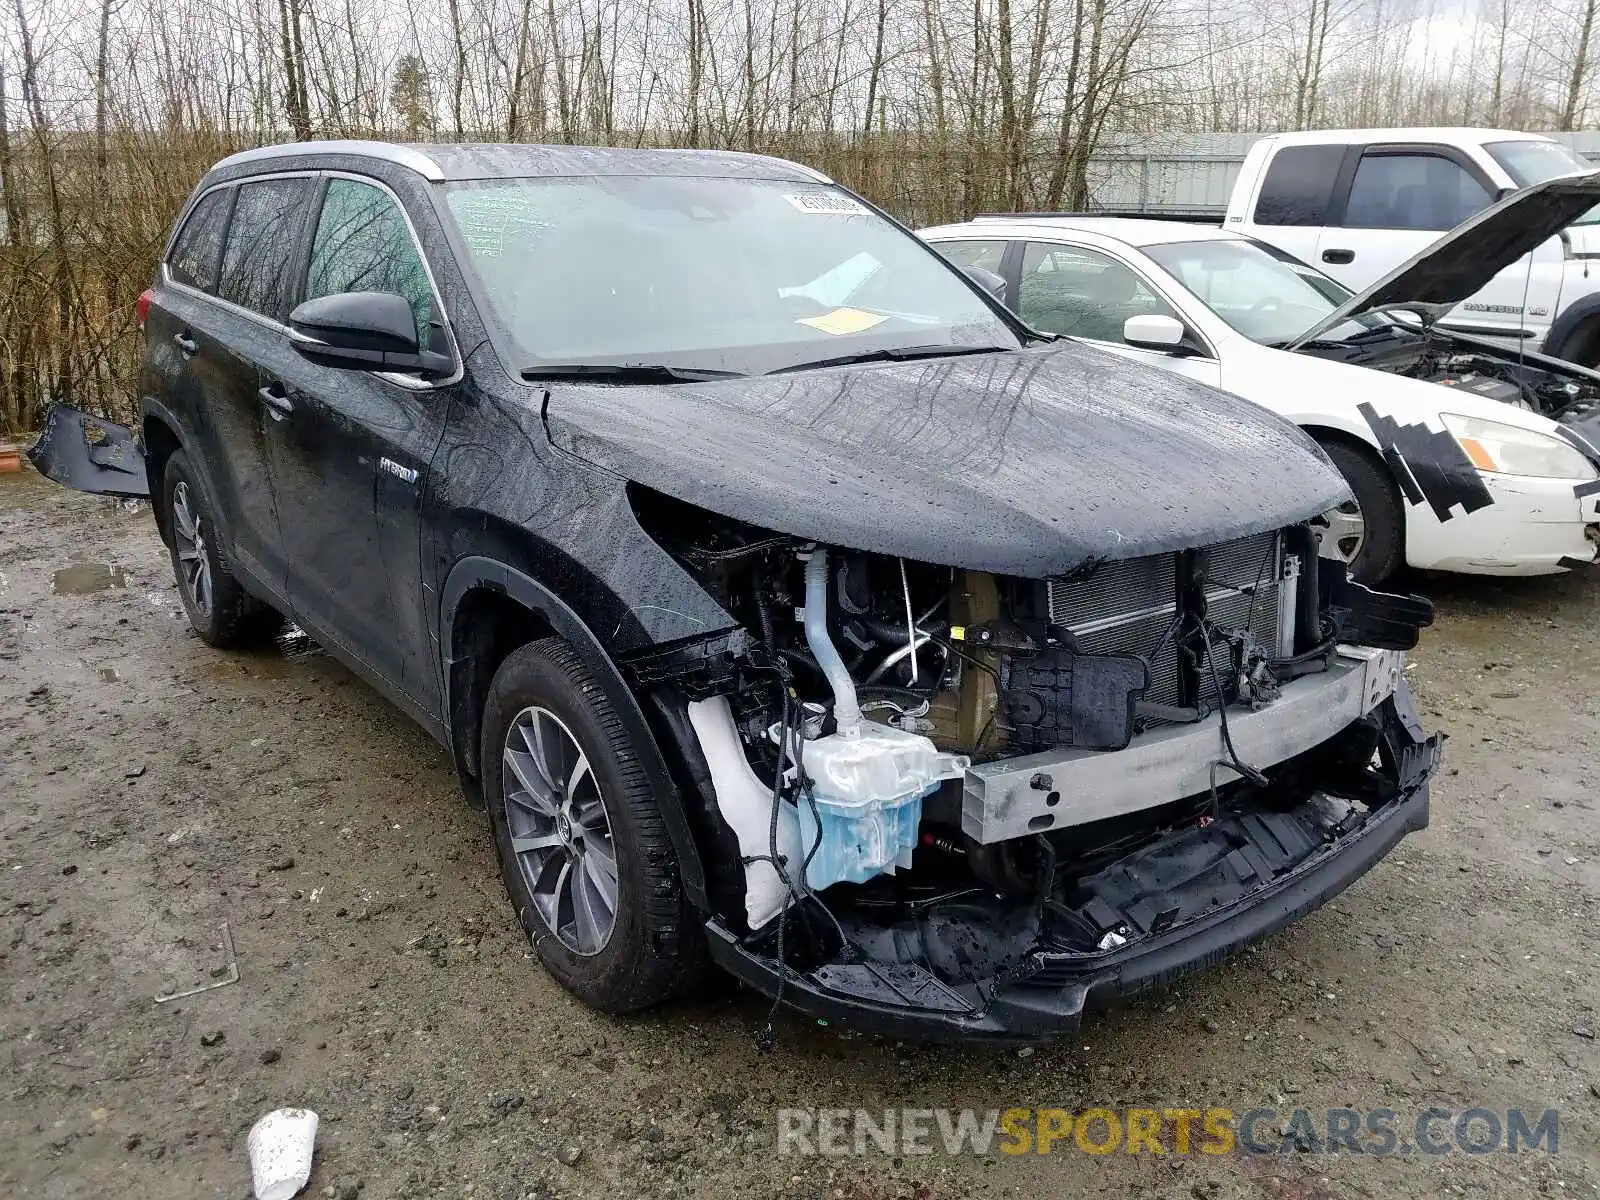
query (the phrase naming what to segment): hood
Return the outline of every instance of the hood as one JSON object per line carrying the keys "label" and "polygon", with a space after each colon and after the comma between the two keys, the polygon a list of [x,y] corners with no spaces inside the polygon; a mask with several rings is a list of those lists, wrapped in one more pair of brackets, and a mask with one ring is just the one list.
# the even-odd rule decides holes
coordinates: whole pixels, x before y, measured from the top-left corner
{"label": "hood", "polygon": [[1560,231],[1600,201],[1600,171],[1554,178],[1519,191],[1474,216],[1342,304],[1284,348],[1297,349],[1343,321],[1376,309],[1414,304],[1454,306],[1483,288],[1496,274]]}
{"label": "hood", "polygon": [[921,561],[1035,578],[1057,574],[1092,560],[1128,558],[1207,545],[1307,519],[1344,500],[1348,489],[1317,446],[1297,428],[1246,400],[1076,343],[1057,343],[1040,349],[664,386],[557,386],[547,396],[546,421],[554,445],[609,471],[712,512],[807,540]]}

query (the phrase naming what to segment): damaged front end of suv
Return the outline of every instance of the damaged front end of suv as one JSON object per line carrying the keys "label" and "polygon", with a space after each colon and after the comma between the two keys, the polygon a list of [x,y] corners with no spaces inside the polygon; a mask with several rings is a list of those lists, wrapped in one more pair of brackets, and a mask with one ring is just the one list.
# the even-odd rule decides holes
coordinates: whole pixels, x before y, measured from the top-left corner
{"label": "damaged front end of suv", "polygon": [[[732,628],[623,655],[619,665],[678,771],[707,872],[712,957],[744,981],[812,1015],[887,1034],[935,1039],[1038,1039],[1072,1031],[1085,1009],[1208,963],[1315,908],[1365,871],[1407,833],[1424,826],[1439,740],[1421,731],[1403,674],[1403,655],[1433,615],[1426,600],[1369,591],[1317,553],[1313,524],[1327,467],[1296,443],[1291,453],[1308,467],[1296,498],[1263,480],[1255,502],[1195,503],[1186,534],[1160,515],[1121,522],[1126,555],[1086,554],[1066,521],[1057,540],[954,539],[944,561],[931,561],[914,512],[795,511],[787,532],[714,512],[684,495],[737,509],[726,482],[626,487],[637,522],[737,624]],[[606,436],[613,450],[630,422],[624,405]],[[639,463],[599,455],[637,480]],[[1243,483],[1219,465],[1218,487]]]}

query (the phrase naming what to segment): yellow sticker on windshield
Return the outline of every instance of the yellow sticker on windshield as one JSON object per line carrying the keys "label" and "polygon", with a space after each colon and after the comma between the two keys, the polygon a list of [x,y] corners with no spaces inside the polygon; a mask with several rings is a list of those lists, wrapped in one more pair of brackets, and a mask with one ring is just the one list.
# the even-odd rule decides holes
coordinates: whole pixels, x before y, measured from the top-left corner
{"label": "yellow sticker on windshield", "polygon": [[887,320],[886,316],[852,308],[844,307],[819,316],[799,319],[798,323],[835,336],[865,332]]}

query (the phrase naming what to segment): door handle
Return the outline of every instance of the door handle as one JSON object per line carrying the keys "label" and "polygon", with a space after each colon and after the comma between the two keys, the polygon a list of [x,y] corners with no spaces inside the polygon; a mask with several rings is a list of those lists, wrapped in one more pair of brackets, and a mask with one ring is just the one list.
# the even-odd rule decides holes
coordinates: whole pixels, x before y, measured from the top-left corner
{"label": "door handle", "polygon": [[186,355],[194,355],[198,349],[198,343],[185,331],[174,334],[174,341]]}
{"label": "door handle", "polygon": [[1322,252],[1321,257],[1323,262],[1338,265],[1350,264],[1355,256],[1353,249],[1333,248]]}
{"label": "door handle", "polygon": [[276,385],[267,385],[258,389],[258,397],[277,413],[286,415],[293,412],[294,407],[292,402],[287,397],[274,390]]}

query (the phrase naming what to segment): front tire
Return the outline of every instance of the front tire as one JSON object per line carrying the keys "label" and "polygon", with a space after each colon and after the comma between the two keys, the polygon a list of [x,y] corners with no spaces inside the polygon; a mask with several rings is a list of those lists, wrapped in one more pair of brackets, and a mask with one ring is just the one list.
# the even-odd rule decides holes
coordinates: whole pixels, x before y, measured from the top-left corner
{"label": "front tire", "polygon": [[1404,560],[1404,519],[1401,496],[1388,471],[1373,456],[1335,440],[1320,443],[1350,487],[1355,499],[1324,514],[1321,555],[1344,562],[1355,581],[1372,586],[1379,585],[1398,570]]}
{"label": "front tire", "polygon": [[502,877],[524,929],[544,966],[562,986],[595,1009],[624,1014],[658,1004],[679,993],[700,970],[703,948],[698,923],[681,887],[677,860],[650,781],[618,715],[590,668],[565,640],[550,638],[524,645],[505,658],[491,684],[481,725],[482,775]]}
{"label": "front tire", "polygon": [[257,643],[271,636],[283,624],[280,614],[246,592],[232,572],[224,551],[215,508],[201,490],[196,475],[183,450],[177,450],[167,459],[162,486],[171,559],[179,593],[192,628],[206,644],[219,648],[231,648]]}

